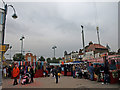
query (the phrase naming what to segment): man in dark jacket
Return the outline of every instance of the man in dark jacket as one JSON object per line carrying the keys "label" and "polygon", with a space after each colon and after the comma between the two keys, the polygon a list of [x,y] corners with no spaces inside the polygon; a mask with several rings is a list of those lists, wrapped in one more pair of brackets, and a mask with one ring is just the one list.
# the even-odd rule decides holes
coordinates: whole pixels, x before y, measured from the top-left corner
{"label": "man in dark jacket", "polygon": [[8,76],[11,77],[11,73],[12,69],[10,65],[8,68]]}
{"label": "man in dark jacket", "polygon": [[64,69],[64,76],[67,76],[67,66],[65,66]]}
{"label": "man in dark jacket", "polygon": [[33,68],[32,65],[30,69],[31,79],[31,83],[33,83],[35,81],[33,80],[34,74]]}
{"label": "man in dark jacket", "polygon": [[47,67],[48,73],[48,78],[50,75],[50,70],[51,70],[50,66]]}
{"label": "man in dark jacket", "polygon": [[58,67],[55,67],[55,73],[56,81],[56,85],[58,82]]}
{"label": "man in dark jacket", "polygon": [[107,60],[105,61],[104,70],[104,84],[106,84],[110,83],[109,74],[109,65]]}

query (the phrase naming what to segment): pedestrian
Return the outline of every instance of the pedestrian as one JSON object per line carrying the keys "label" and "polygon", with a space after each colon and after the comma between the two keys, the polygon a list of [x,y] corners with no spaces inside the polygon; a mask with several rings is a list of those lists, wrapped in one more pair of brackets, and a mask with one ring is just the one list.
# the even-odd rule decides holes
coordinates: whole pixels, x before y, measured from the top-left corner
{"label": "pedestrian", "polygon": [[67,66],[65,64],[64,71],[64,76],[67,76]]}
{"label": "pedestrian", "polygon": [[84,67],[84,78],[87,79],[88,79],[88,77],[87,72],[88,72],[86,67]]}
{"label": "pedestrian", "polygon": [[75,65],[73,65],[73,78],[75,78]]}
{"label": "pedestrian", "polygon": [[56,81],[56,85],[58,82],[58,67],[56,65],[55,69],[55,73]]}
{"label": "pedestrian", "polygon": [[24,74],[24,70],[23,67],[20,67],[20,73],[19,84],[21,80],[21,79]]}
{"label": "pedestrian", "polygon": [[6,65],[6,78],[7,78],[9,74],[8,73],[8,67]]}
{"label": "pedestrian", "polygon": [[73,76],[73,67],[74,66],[70,65],[71,76]]}
{"label": "pedestrian", "polygon": [[53,76],[52,77],[56,76],[55,75],[55,69],[53,65],[52,70],[52,74]]}
{"label": "pedestrian", "polygon": [[95,71],[96,76],[97,74],[97,81],[100,82],[101,80],[100,79],[101,75],[100,71],[101,67],[100,69],[101,65],[97,65]]}
{"label": "pedestrian", "polygon": [[104,83],[101,84],[106,84],[110,83],[109,70],[108,61],[106,59],[104,67]]}
{"label": "pedestrian", "polygon": [[92,82],[94,79],[94,68],[92,63],[90,67],[89,66],[90,78]]}
{"label": "pedestrian", "polygon": [[34,71],[32,65],[30,68],[31,79],[31,83],[35,82],[34,81],[33,79],[34,77]]}
{"label": "pedestrian", "polygon": [[20,71],[18,67],[17,68],[17,64],[15,64],[15,67],[13,69],[13,75],[14,81],[13,85],[17,85],[18,84],[17,79],[17,78],[19,75]]}
{"label": "pedestrian", "polygon": [[79,71],[78,69],[79,77],[80,78],[82,78],[82,73],[80,65],[79,67]]}
{"label": "pedestrian", "polygon": [[47,67],[48,73],[48,78],[50,75],[50,70],[51,70],[50,66]]}
{"label": "pedestrian", "polygon": [[11,77],[11,64],[8,68],[8,77]]}
{"label": "pedestrian", "polygon": [[58,77],[60,78],[61,71],[61,67],[59,66],[57,67],[58,71]]}
{"label": "pedestrian", "polygon": [[7,74],[6,67],[3,68],[4,78],[6,78]]}

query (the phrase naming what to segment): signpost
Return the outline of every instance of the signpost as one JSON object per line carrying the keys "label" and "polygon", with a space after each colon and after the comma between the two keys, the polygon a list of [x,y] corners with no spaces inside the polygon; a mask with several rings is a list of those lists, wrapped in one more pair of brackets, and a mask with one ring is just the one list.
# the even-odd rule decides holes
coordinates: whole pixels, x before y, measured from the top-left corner
{"label": "signpost", "polygon": [[4,48],[3,46],[2,48],[2,26],[4,22],[4,17],[3,19],[4,15],[4,9],[1,9],[0,7],[0,87],[2,83],[2,64],[3,56],[2,52]]}

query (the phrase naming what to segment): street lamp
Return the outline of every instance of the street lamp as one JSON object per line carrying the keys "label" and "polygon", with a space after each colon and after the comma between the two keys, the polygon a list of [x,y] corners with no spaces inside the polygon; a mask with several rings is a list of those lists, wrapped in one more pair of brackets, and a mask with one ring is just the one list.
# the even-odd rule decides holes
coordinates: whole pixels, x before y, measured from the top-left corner
{"label": "street lamp", "polygon": [[14,14],[12,16],[15,20],[18,16],[16,14],[15,8],[11,5],[4,4],[6,3],[4,2],[3,1],[4,5],[4,9],[1,9],[4,11],[3,14],[4,15],[3,18],[2,31],[2,45],[4,45],[4,41],[5,31],[5,26],[7,13],[8,7],[12,7],[12,8],[14,12]]}
{"label": "street lamp", "polygon": [[10,51],[10,61],[11,59],[11,52],[12,46],[9,47]]}
{"label": "street lamp", "polygon": [[99,27],[98,26],[96,27],[97,31],[98,42],[100,45],[100,41],[99,32]]}
{"label": "street lamp", "polygon": [[85,56],[85,47],[84,36],[83,26],[81,24],[82,32],[82,36],[83,46],[83,50]]}
{"label": "street lamp", "polygon": [[55,57],[55,48],[56,48],[58,47],[54,46],[52,48],[54,51],[54,59]]}
{"label": "street lamp", "polygon": [[21,54],[23,54],[23,39],[25,39],[25,37],[23,36],[20,38],[21,42]]}
{"label": "street lamp", "polygon": [[[17,17],[16,12],[13,6],[12,5],[8,5],[2,0],[2,1],[4,5],[4,9],[2,8],[0,8],[0,14],[1,18],[0,16],[1,22],[0,24],[2,25],[2,43],[1,41],[2,47],[4,45],[4,41],[5,31],[5,25],[6,21],[7,11],[8,7],[12,7],[12,8],[14,12],[13,16],[12,16],[15,20]],[[3,51],[1,49],[1,69],[2,71],[2,67],[3,55]],[[1,84],[1,80],[0,82]],[[0,78],[1,78],[1,77],[0,76]]]}

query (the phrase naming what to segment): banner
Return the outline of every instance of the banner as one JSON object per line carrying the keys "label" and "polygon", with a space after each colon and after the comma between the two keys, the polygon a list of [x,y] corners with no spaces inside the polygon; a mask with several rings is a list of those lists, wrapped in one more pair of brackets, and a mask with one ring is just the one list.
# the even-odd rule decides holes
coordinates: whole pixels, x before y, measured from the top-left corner
{"label": "banner", "polygon": [[19,63],[18,66],[18,68],[21,64],[21,61],[17,62]]}
{"label": "banner", "polygon": [[25,60],[23,63],[24,67],[25,65]]}
{"label": "banner", "polygon": [[38,63],[36,61],[36,67]]}
{"label": "banner", "polygon": [[0,7],[0,24],[1,26],[4,22],[4,18],[5,12],[4,14],[4,9],[1,9]]}

